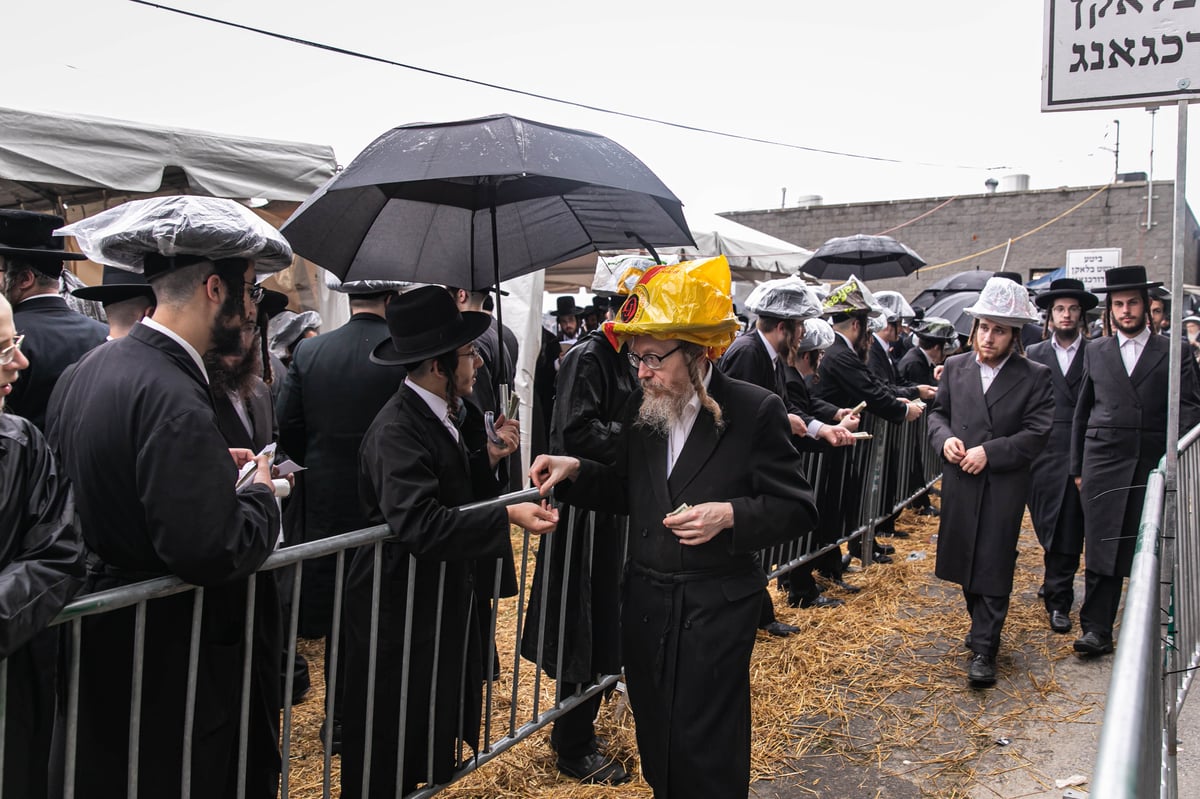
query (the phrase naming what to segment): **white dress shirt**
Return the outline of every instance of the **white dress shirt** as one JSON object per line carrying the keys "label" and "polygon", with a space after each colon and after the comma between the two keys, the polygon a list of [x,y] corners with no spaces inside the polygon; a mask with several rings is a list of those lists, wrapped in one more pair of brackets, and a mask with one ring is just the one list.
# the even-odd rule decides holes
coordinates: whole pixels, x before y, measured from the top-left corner
{"label": "white dress shirt", "polygon": [[1069,346],[1064,348],[1060,345],[1056,336],[1052,336],[1050,340],[1061,372],[1065,376],[1070,368],[1074,358],[1080,349],[1081,336],[1077,336]]}
{"label": "white dress shirt", "polygon": [[167,336],[180,345],[187,353],[197,365],[206,383],[210,381],[202,357],[198,351],[178,334],[150,317],[146,317],[138,323],[140,323]]}
{"label": "white dress shirt", "polygon": [[979,366],[983,392],[986,394],[996,377],[1011,357],[1011,352],[997,366],[993,367],[983,363],[976,354],[976,361]]}
{"label": "white dress shirt", "polygon": [[[678,420],[671,424],[668,434],[667,459],[667,473],[669,477],[679,456],[683,449],[698,416],[701,406],[699,394],[693,391]],[[711,363],[706,363],[707,370],[702,380],[703,387],[707,390],[711,379],[713,367]]]}
{"label": "white dress shirt", "polygon": [[[773,369],[778,369],[778,362],[779,356],[776,350],[760,331],[756,330],[757,334],[767,350],[771,359]],[[817,435],[825,424],[814,418],[806,427],[806,436],[813,439],[817,439]],[[784,401],[786,406],[787,402],[787,397],[781,397]]]}
{"label": "white dress shirt", "polygon": [[1128,337],[1122,332],[1118,330],[1117,335],[1120,346],[1121,357],[1126,369],[1127,375],[1131,375],[1135,368],[1139,358],[1147,343],[1151,333],[1148,325],[1137,336]]}
{"label": "white dress shirt", "polygon": [[443,424],[457,443],[460,439],[460,433],[457,427],[449,418],[449,407],[446,400],[425,389],[406,377],[404,384],[412,390],[424,401],[434,414]]}

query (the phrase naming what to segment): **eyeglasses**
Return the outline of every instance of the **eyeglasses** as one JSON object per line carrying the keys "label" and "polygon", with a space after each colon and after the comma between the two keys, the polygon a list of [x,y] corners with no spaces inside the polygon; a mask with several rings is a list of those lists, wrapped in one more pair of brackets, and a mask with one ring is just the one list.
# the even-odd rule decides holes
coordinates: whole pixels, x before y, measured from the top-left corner
{"label": "eyeglasses", "polygon": [[[265,289],[256,284],[248,282],[243,279],[238,282],[244,287],[249,286],[249,296],[251,300],[255,305],[260,304],[265,295]],[[215,272],[206,276],[202,282],[207,282],[208,278],[215,275],[221,277]]]}
{"label": "eyeglasses", "polygon": [[650,353],[640,356],[631,350],[627,354],[629,362],[636,370],[643,364],[652,371],[656,371],[662,368],[664,360],[672,354],[681,349],[683,345],[681,344],[661,355]]}
{"label": "eyeglasses", "polygon": [[473,344],[469,351],[464,353],[456,353],[458,358],[467,357],[474,359],[479,353],[477,348]]}
{"label": "eyeglasses", "polygon": [[0,365],[7,365],[13,361],[25,336],[23,334],[16,335],[12,338],[13,343],[7,347],[0,350]]}

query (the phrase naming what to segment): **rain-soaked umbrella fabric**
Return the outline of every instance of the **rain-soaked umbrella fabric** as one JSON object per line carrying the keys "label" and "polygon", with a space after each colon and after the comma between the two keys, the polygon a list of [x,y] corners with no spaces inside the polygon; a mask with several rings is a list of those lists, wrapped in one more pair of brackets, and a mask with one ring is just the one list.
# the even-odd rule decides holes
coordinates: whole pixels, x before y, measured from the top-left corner
{"label": "rain-soaked umbrella fabric", "polygon": [[996,274],[989,270],[968,270],[944,277],[931,284],[912,300],[911,305],[928,309],[932,303],[950,293],[966,291],[978,292],[982,290],[988,279]]}
{"label": "rain-soaked umbrella fabric", "polygon": [[926,310],[926,317],[939,317],[948,320],[954,327],[957,332],[963,335],[969,335],[975,319],[963,311],[979,300],[980,291],[957,291],[946,295],[934,301]]}
{"label": "rain-soaked umbrella fabric", "polygon": [[282,229],[296,252],[346,280],[384,279],[448,284],[481,289],[599,249],[693,244],[679,201],[645,165],[623,147],[602,136],[504,115],[447,123],[402,125],[382,135],[299,207]]}
{"label": "rain-soaked umbrella fabric", "polygon": [[815,251],[811,259],[802,267],[802,271],[810,275],[827,280],[844,280],[853,274],[866,281],[906,276],[927,263],[903,243],[887,236],[857,235],[830,239]]}

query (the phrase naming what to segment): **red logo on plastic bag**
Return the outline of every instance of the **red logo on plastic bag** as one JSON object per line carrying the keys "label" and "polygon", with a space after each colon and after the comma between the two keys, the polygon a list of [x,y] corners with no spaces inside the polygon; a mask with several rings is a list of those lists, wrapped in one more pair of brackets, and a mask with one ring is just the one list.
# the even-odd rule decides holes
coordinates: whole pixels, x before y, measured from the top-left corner
{"label": "red logo on plastic bag", "polygon": [[639,298],[635,295],[631,295],[622,306],[620,310],[620,318],[622,322],[627,323],[631,322],[636,315],[639,307]]}

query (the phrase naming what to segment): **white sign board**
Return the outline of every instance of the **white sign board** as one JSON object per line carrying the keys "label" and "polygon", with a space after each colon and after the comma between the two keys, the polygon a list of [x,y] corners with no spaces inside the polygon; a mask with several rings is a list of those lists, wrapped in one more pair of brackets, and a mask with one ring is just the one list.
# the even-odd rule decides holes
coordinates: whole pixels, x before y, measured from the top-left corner
{"label": "white sign board", "polygon": [[1089,290],[1105,286],[1105,272],[1121,265],[1121,248],[1105,248],[1103,249],[1086,249],[1068,250],[1066,254],[1066,277],[1081,280]]}
{"label": "white sign board", "polygon": [[1148,106],[1185,99],[1190,102],[1200,99],[1200,11],[1195,0],[1046,0],[1043,65],[1042,111],[1125,106]]}

